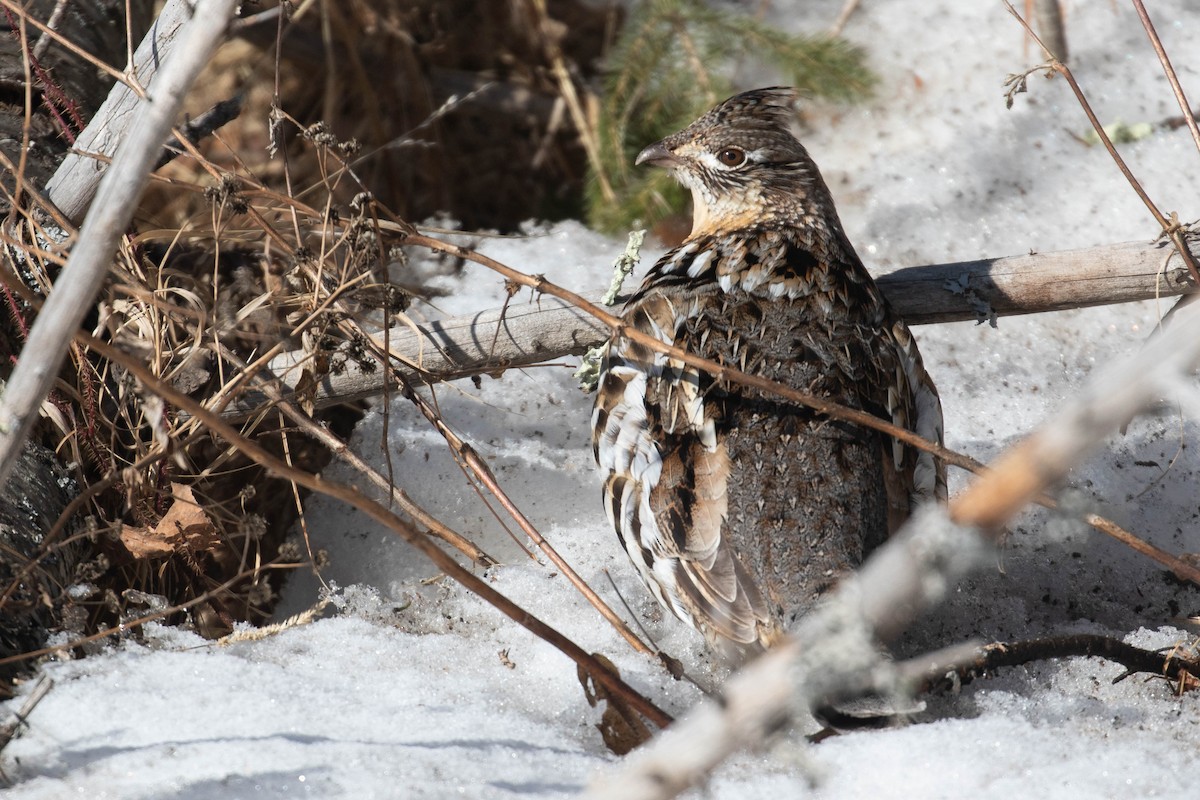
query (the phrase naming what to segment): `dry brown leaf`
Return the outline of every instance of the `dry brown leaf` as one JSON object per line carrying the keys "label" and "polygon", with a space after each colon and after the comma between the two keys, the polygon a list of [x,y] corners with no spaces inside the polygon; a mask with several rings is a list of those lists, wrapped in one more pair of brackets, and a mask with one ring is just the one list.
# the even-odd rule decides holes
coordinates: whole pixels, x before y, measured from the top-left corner
{"label": "dry brown leaf", "polygon": [[124,524],[119,535],[123,546],[137,559],[155,558],[169,555],[174,552],[175,544],[159,535],[155,529],[143,527],[136,527]]}
{"label": "dry brown leaf", "polygon": [[[603,708],[601,721],[595,724],[610,751],[618,755],[624,755],[650,739],[652,734],[642,718],[621,698],[612,695],[579,664],[577,674],[587,700],[592,707],[600,707],[600,703],[608,702]],[[609,659],[597,652],[592,655],[599,661],[614,675],[619,676],[619,672]]]}
{"label": "dry brown leaf", "polygon": [[202,549],[206,543],[217,541],[217,534],[214,525],[197,503],[191,488],[185,484],[171,483],[173,501],[167,512],[154,527],[138,527],[123,525],[120,535],[121,541],[135,558],[152,558],[170,555],[180,548]]}

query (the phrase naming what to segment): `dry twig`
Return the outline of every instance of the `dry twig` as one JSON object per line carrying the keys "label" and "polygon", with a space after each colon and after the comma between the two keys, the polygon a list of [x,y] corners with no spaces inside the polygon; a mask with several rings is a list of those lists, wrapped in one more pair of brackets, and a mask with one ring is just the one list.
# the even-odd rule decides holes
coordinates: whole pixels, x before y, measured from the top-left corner
{"label": "dry twig", "polygon": [[1005,6],[1029,35],[1043,50],[1049,61],[1046,65],[1037,67],[1022,76],[1010,76],[1009,81],[1011,87],[1008,101],[1011,106],[1013,94],[1025,90],[1025,78],[1033,72],[1048,70],[1063,75],[1097,135],[1115,163],[1154,218],[1160,228],[1162,236],[1170,239],[1188,267],[1194,281],[1200,285],[1200,269],[1185,240],[1186,229],[1172,214],[1170,218],[1164,216],[1146,192],[1118,152],[1090,105],[1069,67],[1060,62],[1009,2],[1004,0]]}

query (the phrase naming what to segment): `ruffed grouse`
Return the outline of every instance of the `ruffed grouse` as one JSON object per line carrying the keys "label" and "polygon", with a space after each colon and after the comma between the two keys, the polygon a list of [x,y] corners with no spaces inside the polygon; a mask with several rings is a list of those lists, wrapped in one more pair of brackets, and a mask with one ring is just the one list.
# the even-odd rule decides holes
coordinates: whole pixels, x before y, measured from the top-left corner
{"label": "ruffed grouse", "polygon": [[[716,383],[710,375],[617,335],[608,343],[592,420],[594,455],[603,474],[606,512],[642,579],[662,605],[702,632],[713,646],[736,645],[741,651],[769,645],[828,588],[906,518],[913,502],[945,496],[945,468],[937,459],[863,427],[831,420],[803,407],[740,385]],[[694,196],[693,229],[686,240],[659,260],[624,309],[626,325],[707,358],[882,417],[938,443],[942,437],[941,402],[908,329],[884,299],[842,230],[830,193],[806,150],[789,131],[796,97],[791,89],[769,88],[742,93],[723,102],[683,130],[643,150],[635,161],[667,167]]]}

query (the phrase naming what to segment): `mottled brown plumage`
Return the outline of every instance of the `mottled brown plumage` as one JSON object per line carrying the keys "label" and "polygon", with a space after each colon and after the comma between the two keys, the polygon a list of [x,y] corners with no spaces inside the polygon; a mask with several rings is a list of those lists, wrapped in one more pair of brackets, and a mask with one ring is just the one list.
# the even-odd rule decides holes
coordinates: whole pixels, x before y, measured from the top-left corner
{"label": "mottled brown plumage", "polygon": [[[623,338],[614,338],[608,345],[592,422],[595,457],[605,477],[605,506],[614,528],[650,591],[671,611],[703,632],[713,645],[766,646],[906,517],[914,501],[945,496],[944,465],[931,457],[865,428],[824,418],[807,408],[740,386],[717,386],[707,374]],[[943,423],[938,395],[906,326],[891,310],[844,235],[827,187],[802,145],[789,132],[795,98],[791,90],[774,88],[747,92],[723,102],[687,128],[643,150],[636,162],[665,166],[693,193],[694,221],[691,235],[655,265],[624,309],[626,323],[691,352],[869,412],[940,442]]]}

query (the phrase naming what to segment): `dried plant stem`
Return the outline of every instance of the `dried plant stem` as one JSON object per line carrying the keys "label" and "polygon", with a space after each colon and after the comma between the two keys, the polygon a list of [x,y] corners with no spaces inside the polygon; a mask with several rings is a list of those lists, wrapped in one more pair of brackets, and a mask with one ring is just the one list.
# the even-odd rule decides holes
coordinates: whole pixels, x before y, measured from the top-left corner
{"label": "dried plant stem", "polygon": [[845,26],[860,4],[860,0],[845,0],[843,6],[830,30],[830,36],[837,37],[841,35]]}
{"label": "dried plant stem", "polygon": [[251,381],[269,397],[279,410],[303,432],[322,444],[338,459],[357,471],[385,495],[397,502],[402,510],[428,529],[429,534],[435,536],[456,549],[478,566],[484,568],[496,565],[497,561],[469,540],[428,513],[416,503],[402,490],[396,487],[368,464],[327,428],[302,411],[284,397],[275,380],[263,378],[251,372],[251,366],[226,348],[222,348],[222,356],[245,373],[252,375]]}
{"label": "dried plant stem", "polygon": [[[616,195],[605,173],[601,168],[601,159],[594,126],[590,123],[566,64],[565,59],[557,42],[547,36],[545,40],[545,46],[559,89],[561,98],[566,105],[597,179],[605,201],[611,203],[616,202]],[[538,19],[539,25],[543,30],[548,28],[549,18],[545,0],[529,0]]]}
{"label": "dried plant stem", "polygon": [[948,670],[928,668],[918,676],[919,659],[913,660],[914,677],[927,684],[941,682],[950,671],[962,678],[969,678],[971,674],[1053,658],[1081,657],[1100,658],[1118,663],[1126,668],[1126,672],[1114,679],[1114,684],[1132,674],[1141,673],[1159,676],[1171,681],[1190,680],[1194,683],[1200,668],[1196,661],[1176,654],[1150,651],[1108,636],[1089,634],[1075,634],[1009,642],[998,642],[977,646],[969,656],[957,658]]}
{"label": "dried plant stem", "polygon": [[[1200,662],[1195,655],[1180,655],[1178,647],[1169,652],[1145,650],[1111,636],[1088,634],[1069,634],[1005,642],[970,642],[957,644],[895,663],[880,682],[867,675],[867,681],[859,687],[862,695],[895,692],[898,687],[905,696],[951,689],[1002,668],[1025,665],[1050,659],[1073,658],[1099,658],[1125,666],[1125,671],[1112,680],[1114,684],[1138,673],[1163,679],[1174,685],[1178,693],[1199,688]],[[836,730],[875,729],[893,724],[896,718],[885,716],[863,718],[845,714],[834,705],[816,710],[813,715]],[[821,733],[809,740],[825,738]]]}
{"label": "dried plant stem", "polygon": [[43,38],[49,39],[78,57],[91,64],[117,81],[125,81],[127,76],[100,60],[60,32],[49,22],[43,23],[31,15],[15,0],[0,0],[0,6],[19,18],[23,24],[31,26],[40,31]]}
{"label": "dried plant stem", "polygon": [[546,555],[569,581],[636,651],[646,654],[653,654],[654,650],[645,644],[637,635],[579,575],[571,566],[542,535],[504,491],[486,463],[470,445],[465,442],[450,429],[427,401],[413,390],[410,384],[401,381],[399,389],[402,395],[417,407],[430,423],[442,436],[460,461],[500,503],[521,529]]}
{"label": "dried plant stem", "polygon": [[0,400],[0,486],[5,481],[37,416],[37,409],[46,396],[72,338],[106,276],[112,254],[131,217],[151,167],[167,137],[186,92],[222,38],[236,3],[232,0],[199,0],[191,21],[156,77],[152,90],[154,101],[139,104],[136,124],[132,124],[111,167],[101,181],[94,210],[85,221],[72,255],[32,328],[19,361]]}
{"label": "dried plant stem", "polygon": [[6,747],[17,734],[35,708],[54,686],[54,681],[42,673],[20,708],[14,714],[15,719],[0,726],[0,753]]}
{"label": "dried plant stem", "polygon": [[1187,265],[1195,282],[1200,285],[1200,269],[1186,243],[1183,226],[1176,220],[1165,217],[1148,195],[1118,152],[1094,112],[1069,68],[1057,59],[1008,0],[1004,0],[1005,6],[1018,22],[1043,50],[1049,59],[1048,68],[1063,75],[1097,135],[1117,166],[1159,225],[1163,236],[1170,238]]}
{"label": "dried plant stem", "polygon": [[1189,129],[1198,150],[1200,150],[1200,129],[1175,71],[1144,5],[1142,0],[1131,0],[1164,70],[1181,110],[1184,121]]}
{"label": "dried plant stem", "polygon": [[595,681],[623,699],[638,712],[660,728],[670,724],[672,718],[606,668],[593,656],[493,588],[489,583],[465,568],[410,524],[354,487],[334,482],[292,466],[243,436],[220,416],[161,380],[141,361],[112,345],[80,332],[79,336],[86,346],[130,372],[148,389],[176,407],[185,410],[213,433],[224,439],[253,461],[280,477],[348,504],[397,534],[431,560],[439,569],[522,626],[553,646],[585,670]]}

